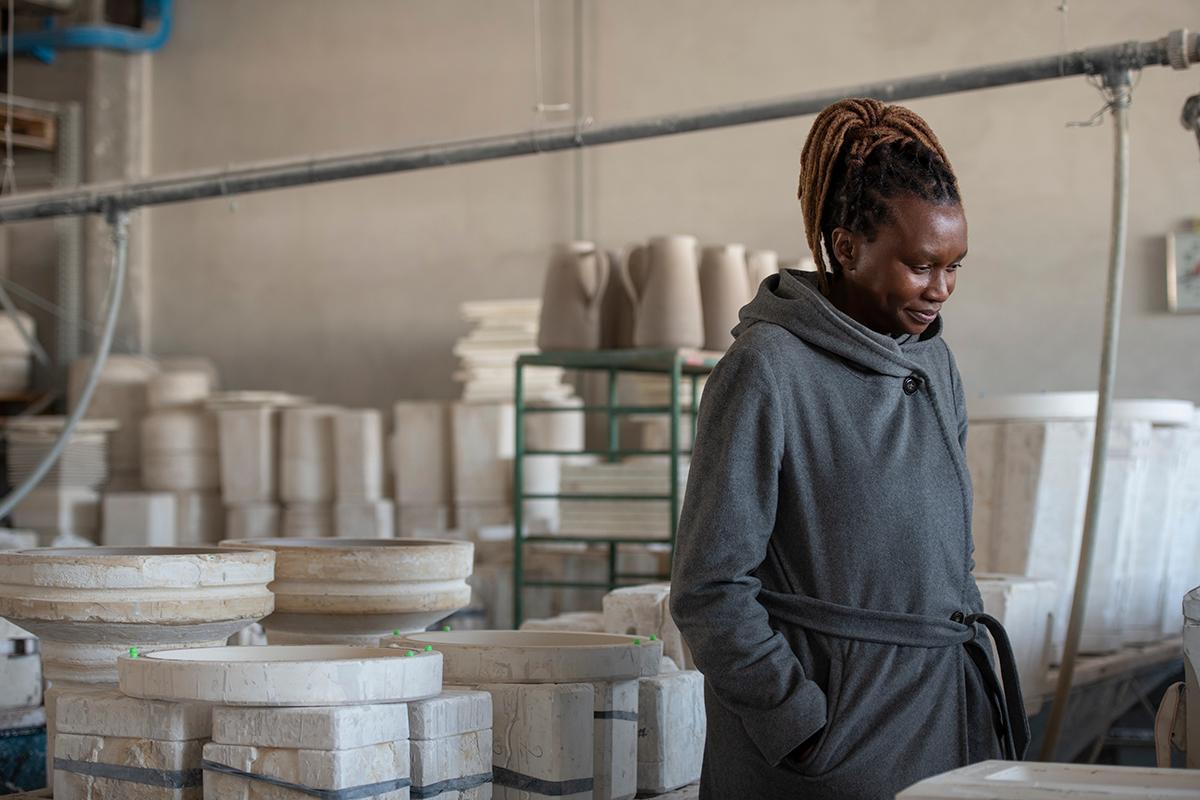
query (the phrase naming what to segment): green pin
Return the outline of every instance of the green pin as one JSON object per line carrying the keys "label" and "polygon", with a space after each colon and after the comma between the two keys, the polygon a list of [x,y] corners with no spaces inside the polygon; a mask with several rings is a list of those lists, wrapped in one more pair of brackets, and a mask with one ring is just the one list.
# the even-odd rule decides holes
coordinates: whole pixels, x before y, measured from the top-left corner
{"label": "green pin", "polygon": [[649,641],[653,642],[658,640],[657,639],[656,635],[651,634],[649,637]]}
{"label": "green pin", "polygon": [[425,652],[431,652],[434,650],[433,649],[432,645],[427,645],[423,648]]}
{"label": "green pin", "polygon": [[634,646],[640,646],[642,642],[640,638],[635,638],[633,641]]}
{"label": "green pin", "polygon": [[452,628],[450,625],[444,625],[442,629],[443,632],[451,632]]}
{"label": "green pin", "polygon": [[392,636],[397,637],[401,636],[402,635],[401,631],[397,629],[398,630],[393,630],[392,635]]}
{"label": "green pin", "polygon": [[130,647],[128,652],[129,658],[138,658],[139,654],[139,651],[137,647]]}
{"label": "green pin", "polygon": [[407,656],[405,657],[411,657],[415,656],[415,651],[411,650],[407,650],[405,655]]}

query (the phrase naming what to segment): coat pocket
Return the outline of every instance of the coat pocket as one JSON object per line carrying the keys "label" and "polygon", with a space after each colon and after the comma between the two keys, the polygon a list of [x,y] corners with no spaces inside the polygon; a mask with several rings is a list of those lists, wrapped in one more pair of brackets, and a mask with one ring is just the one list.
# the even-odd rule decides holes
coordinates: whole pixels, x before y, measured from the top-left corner
{"label": "coat pocket", "polygon": [[826,699],[826,721],[824,727],[816,734],[817,740],[801,760],[790,762],[790,767],[806,776],[812,776],[820,773],[828,760],[826,754],[831,733],[836,728],[844,673],[843,663],[837,656],[831,656],[830,660],[827,686],[825,691]]}

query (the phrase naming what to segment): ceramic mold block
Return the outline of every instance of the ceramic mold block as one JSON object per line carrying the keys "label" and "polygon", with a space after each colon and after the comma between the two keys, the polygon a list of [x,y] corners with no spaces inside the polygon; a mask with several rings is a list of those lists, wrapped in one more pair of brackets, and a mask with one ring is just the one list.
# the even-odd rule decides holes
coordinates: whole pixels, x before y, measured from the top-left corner
{"label": "ceramic mold block", "polygon": [[[206,770],[203,776],[204,800],[311,800],[315,796],[313,790],[301,787],[289,788],[247,778]],[[410,796],[409,786],[391,791],[382,790],[375,792],[371,789],[355,790],[350,796],[355,800],[409,800]],[[335,792],[323,796],[338,796]]]}
{"label": "ceramic mold block", "polygon": [[0,661],[0,709],[29,708],[41,706],[43,697],[43,683],[40,657],[36,651],[23,655],[10,654]]}
{"label": "ceramic mold block", "polygon": [[445,506],[452,500],[450,463],[451,449],[450,416],[447,404],[433,402],[401,402],[394,406],[395,431],[390,439],[396,503],[400,506]]}
{"label": "ceramic mold block", "polygon": [[493,742],[493,796],[501,800],[524,800],[553,797],[587,800],[593,797],[594,777],[593,744],[594,690],[591,684],[545,684],[539,685],[492,684],[476,686],[492,696],[493,718]]}
{"label": "ceramic mold block", "polygon": [[511,503],[500,502],[487,504],[456,504],[454,522],[455,528],[467,532],[473,538],[477,537],[482,529],[500,526],[511,526],[513,522],[512,514],[513,510]]}
{"label": "ceramic mold block", "polygon": [[352,539],[385,539],[394,538],[395,532],[394,528],[395,510],[392,501],[388,500],[338,502],[334,508],[336,537]]}
{"label": "ceramic mold block", "polygon": [[335,531],[335,522],[333,506],[315,503],[290,503],[284,506],[281,521],[281,533],[283,537],[300,539],[330,537]]}
{"label": "ceramic mold block", "polygon": [[281,413],[282,418],[280,456],[280,494],[285,503],[331,503],[335,496],[336,463],[335,446],[335,420],[339,412],[336,407],[319,405],[286,408]]}
{"label": "ceramic mold block", "polygon": [[403,537],[421,536],[423,532],[444,532],[450,529],[450,517],[449,508],[444,505],[397,505],[396,510],[396,535]]}
{"label": "ceramic mold block", "polygon": [[273,503],[277,498],[277,483],[278,415],[276,410],[269,406],[221,408],[217,411],[222,494],[226,505]]}
{"label": "ceramic mold block", "polygon": [[366,501],[377,501],[382,497],[383,461],[382,421],[380,412],[370,409],[345,409],[338,412],[335,421],[336,489],[338,501],[356,503]]}
{"label": "ceramic mold block", "polygon": [[53,790],[55,798],[90,800],[102,798],[120,798],[124,800],[199,800],[203,796],[201,770],[203,740],[175,741],[60,733],[55,736]]}
{"label": "ceramic mold block", "polygon": [[168,491],[214,491],[220,488],[220,463],[216,454],[185,452],[162,453],[148,452],[143,454],[142,467],[142,484],[149,489]]}
{"label": "ceramic mold block", "polygon": [[976,576],[985,611],[999,620],[1007,631],[1014,654],[1027,712],[1032,716],[1040,710],[1047,689],[1046,678],[1051,663],[1054,616],[1059,594],[1053,581],[1015,576],[983,574]]}
{"label": "ceramic mold block", "polygon": [[663,654],[683,668],[693,667],[691,655],[670,613],[670,584],[649,584],[649,585],[621,588],[608,593],[603,599],[604,628],[607,632],[647,637],[653,635],[663,642]]}
{"label": "ceramic mold block", "polygon": [[279,506],[273,503],[255,503],[231,505],[226,508],[225,527],[226,537],[231,540],[275,538],[280,535],[282,512]]}
{"label": "ceramic mold block", "polygon": [[297,708],[215,707],[212,714],[212,738],[215,743],[223,744],[306,750],[347,750],[409,739],[409,711],[402,702],[371,705]]}
{"label": "ceramic mold block", "polygon": [[56,694],[55,713],[56,731],[60,734],[64,733],[166,741],[184,741],[210,738],[214,708],[207,703],[161,701],[133,698],[114,690],[72,692],[64,689]]}
{"label": "ceramic mold block", "polygon": [[490,784],[492,780],[492,729],[485,729],[436,739],[410,741],[412,794],[421,797],[430,797],[453,791],[473,789]]}
{"label": "ceramic mold block", "polygon": [[514,407],[510,403],[487,404],[456,403],[453,407],[453,439],[454,491],[456,504],[484,504],[505,505],[511,502],[512,461],[514,442]]}
{"label": "ceramic mold block", "polygon": [[442,689],[442,656],[435,652],[417,652],[411,657],[395,650],[334,645],[266,646],[256,647],[217,647],[155,652],[134,658],[123,656],[117,662],[120,691],[132,696],[153,699],[212,702],[226,705],[293,706],[365,705],[388,702],[402,702],[436,696]]}
{"label": "ceramic mold block", "polygon": [[211,491],[200,492],[194,491],[174,492],[176,511],[175,527],[177,543],[183,546],[210,545],[216,544],[224,538],[226,512],[219,492]]}
{"label": "ceramic mold block", "polygon": [[73,533],[90,539],[99,529],[101,507],[101,494],[94,489],[79,487],[40,487],[33,490],[12,510],[12,523],[15,527],[60,533]]}
{"label": "ceramic mold block", "polygon": [[637,765],[637,788],[640,793],[657,794],[673,790],[700,779],[706,731],[703,676],[699,672],[688,670],[639,679]]}
{"label": "ceramic mold block", "polygon": [[595,771],[594,797],[598,800],[623,800],[634,797],[637,787],[638,719],[639,688],[637,680],[594,684],[593,760]]}
{"label": "ceramic mold block", "polygon": [[986,798],[990,800],[1167,800],[1200,800],[1200,783],[1192,771],[1179,769],[1163,769],[1092,764],[1040,763],[1015,763],[1007,761],[985,761],[922,780],[897,794],[897,800],[957,800],[961,798]]}
{"label": "ceramic mold block", "polygon": [[436,697],[408,703],[409,737],[413,740],[424,740],[441,739],[466,733],[490,729],[492,725],[492,701],[489,692],[462,689],[448,689]]}
{"label": "ceramic mold block", "polygon": [[164,492],[123,492],[105,494],[103,501],[103,524],[102,543],[106,546],[174,546],[177,542],[176,526],[177,518],[176,501],[172,494]]}
{"label": "ceramic mold block", "polygon": [[322,792],[328,792],[382,784],[390,791],[408,787],[410,772],[410,749],[406,739],[344,750],[326,750],[279,748],[208,743],[202,748],[206,772],[220,772],[211,767],[217,765],[245,774],[271,778]]}

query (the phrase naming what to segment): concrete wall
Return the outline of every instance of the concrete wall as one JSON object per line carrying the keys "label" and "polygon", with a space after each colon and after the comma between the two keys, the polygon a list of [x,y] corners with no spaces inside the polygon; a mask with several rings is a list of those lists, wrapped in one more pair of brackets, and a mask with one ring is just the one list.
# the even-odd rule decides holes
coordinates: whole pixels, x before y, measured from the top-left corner
{"label": "concrete wall", "polygon": [[[574,155],[563,153],[156,209],[150,215],[150,332],[155,353],[202,353],[216,359],[232,387],[288,389],[343,403],[382,405],[397,397],[454,397],[452,342],[465,331],[455,307],[466,299],[534,296],[550,243],[574,236]],[[151,171],[155,173],[313,152],[387,146],[518,130],[564,117],[535,115],[531,4],[525,0],[351,0],[337,4],[312,0],[181,0],[174,39],[152,62]],[[971,252],[947,311],[948,335],[971,392],[1092,388],[1096,380],[1110,201],[1111,127],[1067,128],[1101,108],[1101,97],[1081,78],[912,102],[940,136],[961,178],[971,229]],[[602,121],[1051,53],[1063,47],[1057,0],[966,4],[955,0],[719,3],[681,0],[586,0],[585,111]],[[707,242],[740,241],[798,257],[805,246],[795,188],[799,152],[811,118],[590,150],[585,161],[584,216],[589,234],[615,246],[662,232],[691,232]],[[1200,401],[1200,317],[1166,312],[1164,233],[1200,212],[1200,151],[1176,119],[1199,74],[1154,69],[1136,87],[1133,116],[1133,198],[1130,261],[1123,317],[1120,389],[1125,396],[1178,396]],[[1194,1],[1072,3],[1065,36],[1071,47],[1157,37],[1178,26],[1200,27]],[[542,2],[546,102],[572,99],[572,2]]]}

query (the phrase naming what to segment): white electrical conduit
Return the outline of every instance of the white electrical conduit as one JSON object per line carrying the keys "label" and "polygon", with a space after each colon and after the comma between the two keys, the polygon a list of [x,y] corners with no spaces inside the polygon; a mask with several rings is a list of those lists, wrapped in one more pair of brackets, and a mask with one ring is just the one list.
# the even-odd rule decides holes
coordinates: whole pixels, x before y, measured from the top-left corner
{"label": "white electrical conduit", "polygon": [[1128,112],[1130,103],[1131,77],[1129,72],[1120,72],[1104,78],[1114,125],[1114,165],[1111,233],[1097,414],[1083,536],[1064,652],[1040,758],[1044,761],[1053,761],[1065,716],[1082,632],[1100,518],[1109,432],[1110,415],[1115,382],[1129,206],[1128,182],[1130,169]]}
{"label": "white electrical conduit", "polygon": [[127,266],[129,212],[124,210],[110,210],[107,216],[111,227],[113,252],[111,276],[107,300],[107,311],[101,335],[87,379],[74,409],[70,412],[60,436],[32,473],[0,502],[0,518],[6,517],[42,480],[54,465],[64,450],[80,420],[86,413],[110,351],[122,302]]}

